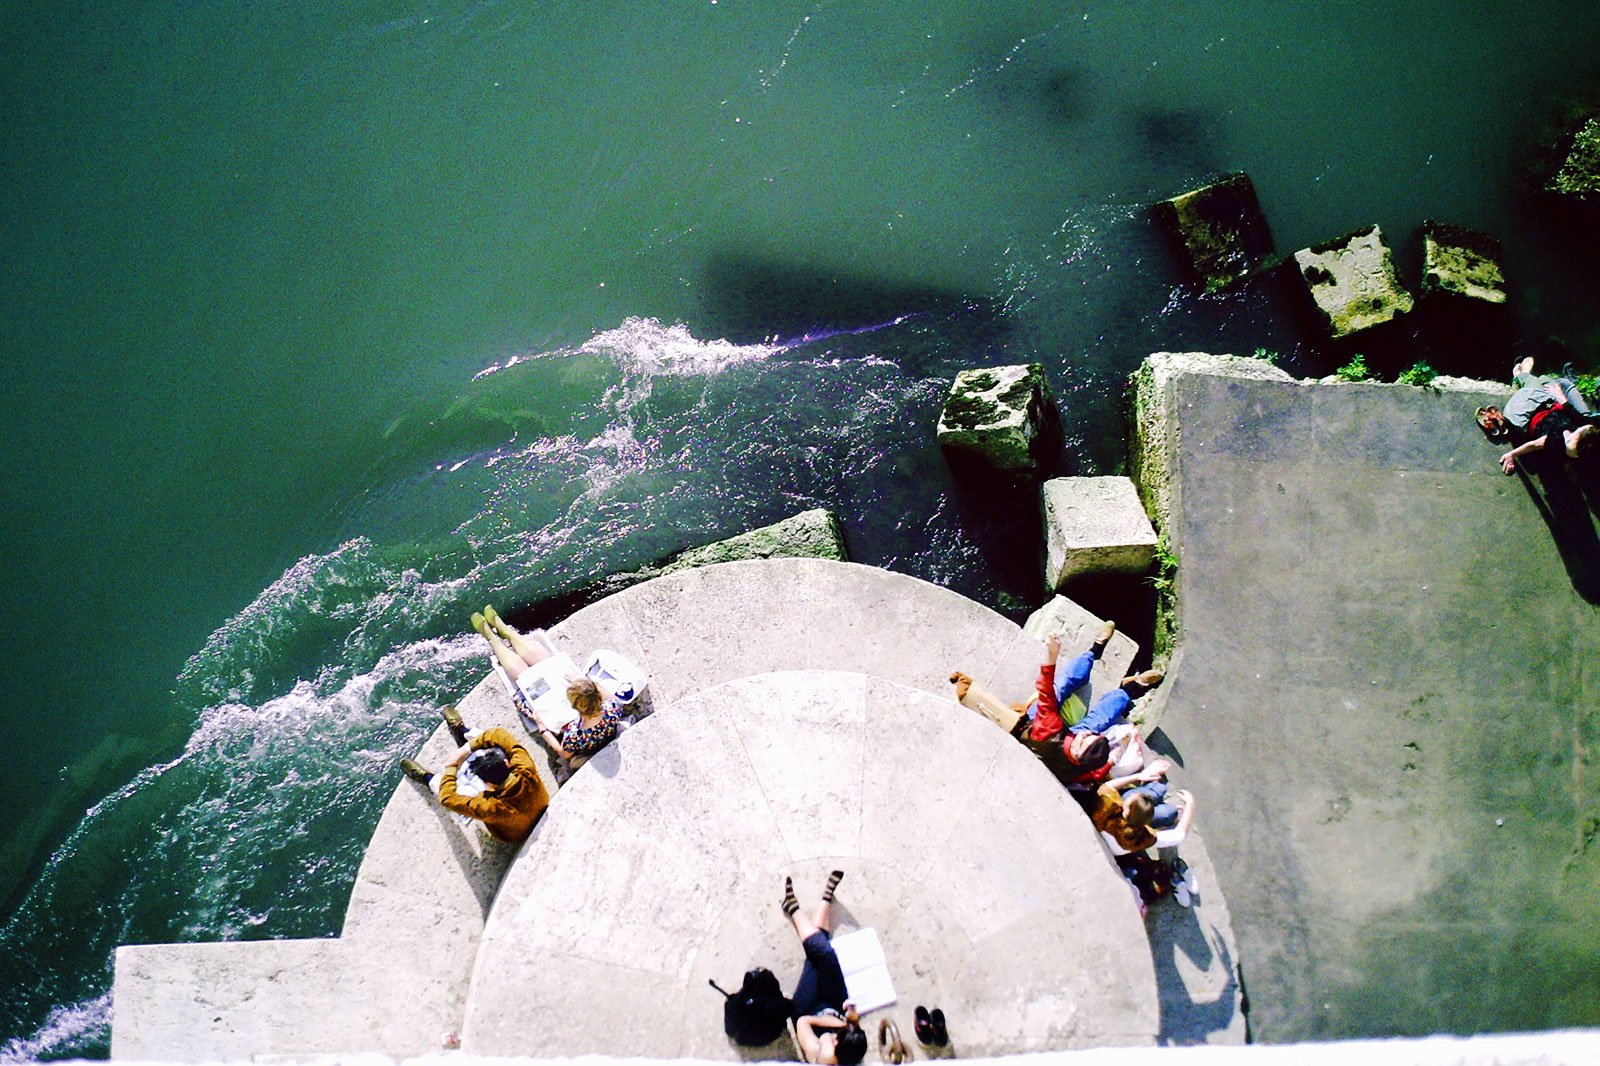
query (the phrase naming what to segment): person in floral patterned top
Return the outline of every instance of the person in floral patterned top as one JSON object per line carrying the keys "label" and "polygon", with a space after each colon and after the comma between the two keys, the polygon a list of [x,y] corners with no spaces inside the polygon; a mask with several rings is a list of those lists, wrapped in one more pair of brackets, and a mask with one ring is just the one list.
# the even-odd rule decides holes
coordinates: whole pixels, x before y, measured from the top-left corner
{"label": "person in floral patterned top", "polygon": [[618,735],[621,721],[620,705],[590,678],[579,678],[570,683],[566,692],[567,700],[579,713],[579,717],[565,725],[559,735],[547,727],[542,719],[535,717],[534,722],[541,740],[558,756],[563,759],[586,758],[595,754]]}

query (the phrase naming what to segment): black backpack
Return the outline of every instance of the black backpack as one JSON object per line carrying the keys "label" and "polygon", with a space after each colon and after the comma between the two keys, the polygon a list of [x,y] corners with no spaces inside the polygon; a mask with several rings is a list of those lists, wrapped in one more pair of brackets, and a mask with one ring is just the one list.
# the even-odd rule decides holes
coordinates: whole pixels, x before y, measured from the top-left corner
{"label": "black backpack", "polygon": [[740,990],[730,994],[711,980],[709,985],[724,995],[724,1032],[736,1043],[743,1046],[757,1047],[768,1045],[785,1031],[786,1021],[792,1008],[790,999],[783,995],[776,977],[770,970],[759,966],[746,972]]}

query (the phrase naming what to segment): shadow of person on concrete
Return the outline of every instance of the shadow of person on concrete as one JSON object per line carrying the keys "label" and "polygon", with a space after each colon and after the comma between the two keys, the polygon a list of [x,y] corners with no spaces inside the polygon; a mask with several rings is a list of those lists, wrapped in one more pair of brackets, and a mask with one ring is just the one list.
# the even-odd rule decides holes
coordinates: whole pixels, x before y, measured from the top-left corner
{"label": "shadow of person on concrete", "polygon": [[[430,794],[427,799],[429,808],[439,821],[441,830],[449,844],[452,857],[460,868],[464,879],[469,885],[480,908],[482,917],[486,920],[501,882],[520,845],[501,841],[475,822],[467,826],[462,825],[459,817],[439,804],[431,789],[426,789]],[[475,850],[469,834],[477,839],[481,854]]]}
{"label": "shadow of person on concrete", "polygon": [[1595,530],[1596,503],[1600,498],[1594,469],[1586,470],[1573,477],[1567,469],[1538,475],[1537,479],[1519,464],[1517,471],[1519,479],[1547,525],[1575,591],[1588,603],[1600,605],[1600,537]]}
{"label": "shadow of person on concrete", "polygon": [[[1150,947],[1156,975],[1159,1007],[1159,1043],[1163,1045],[1187,1045],[1207,1042],[1207,1035],[1227,1031],[1237,1016],[1238,979],[1234,962],[1225,940],[1219,936],[1213,944],[1202,923],[1203,904],[1184,909],[1171,899],[1156,904],[1147,920]],[[1180,952],[1193,968],[1205,973],[1219,969],[1227,975],[1216,995],[1207,1001],[1194,998],[1178,962]]]}

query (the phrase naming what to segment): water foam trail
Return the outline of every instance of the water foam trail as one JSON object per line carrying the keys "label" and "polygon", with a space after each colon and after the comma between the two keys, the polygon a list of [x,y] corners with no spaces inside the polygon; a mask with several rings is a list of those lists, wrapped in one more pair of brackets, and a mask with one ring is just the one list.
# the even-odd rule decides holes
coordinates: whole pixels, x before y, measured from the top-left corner
{"label": "water foam trail", "polygon": [[[532,387],[567,374],[575,361],[602,359],[613,370],[582,379],[593,391],[575,431],[506,445],[431,477],[481,493],[471,516],[398,544],[361,536],[297,562],[207,640],[181,673],[176,697],[198,723],[181,755],[142,774],[88,813],[0,933],[0,952],[30,962],[0,980],[0,1033],[34,1033],[15,1046],[93,1049],[107,1037],[100,1004],[110,982],[109,956],[117,943],[336,935],[368,833],[396,780],[394,762],[433,729],[437,702],[464,694],[486,670],[481,641],[463,633],[466,613],[490,598],[507,605],[532,601],[669,553],[818,505],[834,507],[855,529],[903,528],[943,544],[955,561],[971,551],[963,531],[928,485],[942,475],[942,462],[925,438],[945,387],[943,377],[918,377],[879,353],[879,341],[904,319],[815,341],[746,345],[696,339],[686,327],[630,318],[576,347],[526,357]],[[417,496],[411,506],[426,517],[429,500]]]}
{"label": "water foam trail", "polygon": [[33,1036],[13,1038],[0,1045],[0,1062],[30,1062],[86,1054],[108,1041],[111,1019],[111,994],[107,992],[86,1000],[52,1009],[45,1022]]}

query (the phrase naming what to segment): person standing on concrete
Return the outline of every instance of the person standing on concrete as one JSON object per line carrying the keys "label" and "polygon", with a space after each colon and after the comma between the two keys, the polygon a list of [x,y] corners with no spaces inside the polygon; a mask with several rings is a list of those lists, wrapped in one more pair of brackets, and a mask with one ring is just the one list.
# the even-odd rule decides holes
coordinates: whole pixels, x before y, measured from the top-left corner
{"label": "person standing on concrete", "polygon": [[[402,758],[399,765],[407,777],[435,790],[441,805],[452,812],[483,822],[490,834],[511,844],[525,841],[550,803],[549,792],[539,777],[530,753],[504,728],[491,728],[470,736],[455,706],[447,706],[441,712],[459,746],[437,778],[412,758]],[[486,787],[469,796],[458,790],[458,774],[463,764]]]}
{"label": "person standing on concrete", "polygon": [[786,877],[781,909],[793,926],[805,952],[805,963],[792,997],[796,1039],[803,1057],[808,1063],[853,1065],[863,1060],[869,1044],[852,1005],[847,1002],[848,991],[840,965],[831,943],[831,904],[844,872],[836,869],[829,876],[816,916],[802,915],[790,878]]}

